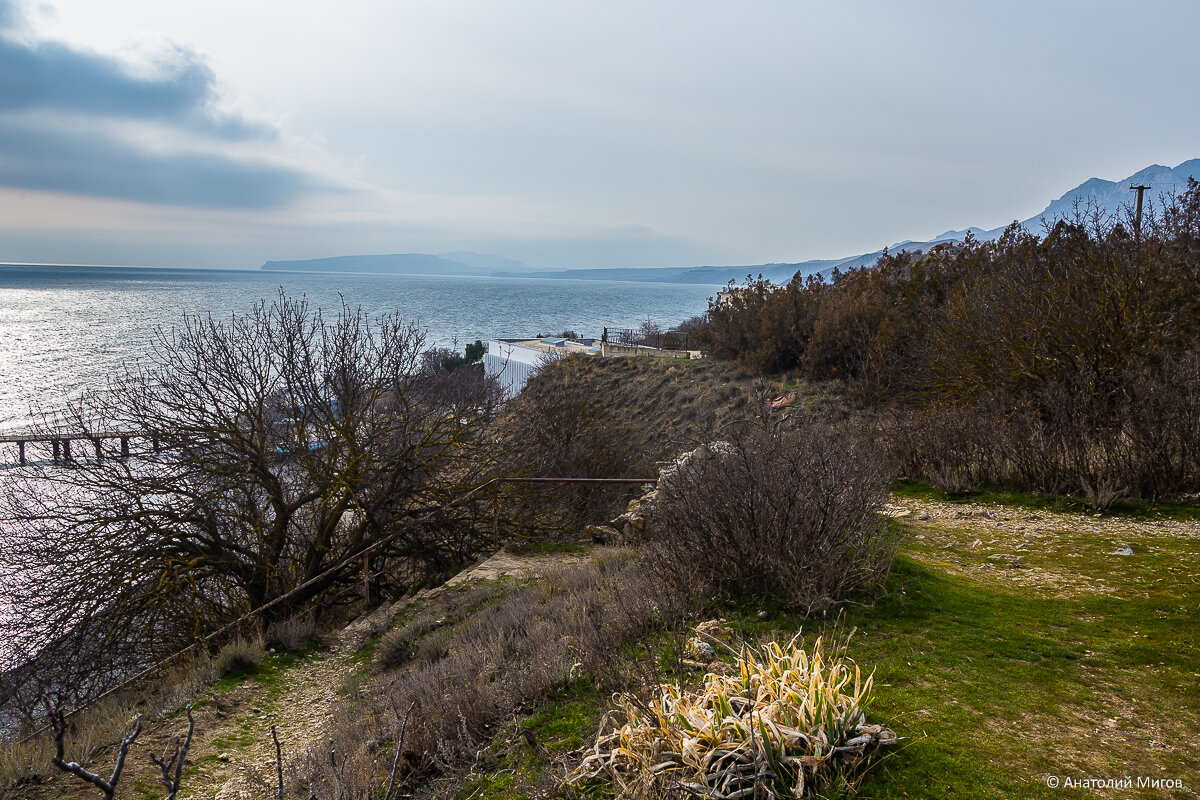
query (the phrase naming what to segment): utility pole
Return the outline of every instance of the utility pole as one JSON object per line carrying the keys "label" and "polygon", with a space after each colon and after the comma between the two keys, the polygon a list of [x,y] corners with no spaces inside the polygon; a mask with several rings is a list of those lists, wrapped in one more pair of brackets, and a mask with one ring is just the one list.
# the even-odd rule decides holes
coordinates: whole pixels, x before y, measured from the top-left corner
{"label": "utility pole", "polygon": [[1147,185],[1131,185],[1129,189],[1137,192],[1137,196],[1134,221],[1135,233],[1135,240],[1140,248],[1141,230],[1141,224],[1144,192],[1151,187]]}

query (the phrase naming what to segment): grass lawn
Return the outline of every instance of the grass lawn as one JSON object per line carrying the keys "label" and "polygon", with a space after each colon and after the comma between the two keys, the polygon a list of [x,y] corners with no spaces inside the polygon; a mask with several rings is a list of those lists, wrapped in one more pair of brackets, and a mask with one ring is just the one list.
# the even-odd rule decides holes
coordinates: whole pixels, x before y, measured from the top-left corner
{"label": "grass lawn", "polygon": [[[760,606],[728,606],[711,609],[749,639],[765,637],[785,641],[802,628],[808,641],[823,633],[838,638],[855,628],[848,652],[865,669],[875,668],[876,696],[869,716],[890,726],[908,740],[873,769],[860,786],[860,798],[950,798],[1197,797],[1200,790],[1200,566],[1200,526],[1118,514],[1101,518],[1011,505],[961,507],[944,503],[908,501],[919,510],[936,509],[930,520],[901,519],[905,542],[884,595],[871,606],[847,606],[838,619],[806,620],[768,606],[769,619],[759,620]],[[597,724],[601,708],[580,720],[580,698],[566,693],[538,715],[551,718],[558,703],[579,728]],[[1132,788],[1072,788],[1071,782],[1130,779]],[[1134,556],[1114,555],[1120,544],[1132,545]],[[1138,779],[1167,782],[1138,787]]]}
{"label": "grass lawn", "polygon": [[[1200,626],[1200,530],[1183,525],[1168,527],[1074,514],[1035,514],[987,510],[960,528],[947,518],[902,523],[907,539],[884,596],[869,608],[849,606],[838,626],[858,628],[849,650],[860,664],[876,666],[875,718],[887,721],[911,742],[873,771],[861,788],[863,797],[1089,797],[1096,790],[1063,788],[1071,780],[1132,778],[1133,789],[1100,792],[1115,797],[1195,797],[1200,789]],[[784,615],[765,625],[745,610],[736,616],[749,635],[785,635],[800,628],[801,621]],[[1138,778],[1182,780],[1185,789],[1137,788]],[[1121,542],[1133,546],[1134,556],[1113,555]],[[809,623],[806,629],[814,635],[826,626]]]}

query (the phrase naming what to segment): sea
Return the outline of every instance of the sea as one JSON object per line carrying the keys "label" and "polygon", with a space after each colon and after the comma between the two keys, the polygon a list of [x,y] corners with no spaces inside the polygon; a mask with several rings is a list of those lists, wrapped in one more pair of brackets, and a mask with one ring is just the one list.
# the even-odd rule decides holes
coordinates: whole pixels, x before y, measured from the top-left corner
{"label": "sea", "polygon": [[361,307],[370,317],[393,311],[418,324],[426,336],[426,346],[462,347],[467,343],[499,337],[554,335],[570,329],[584,336],[599,336],[603,328],[635,328],[648,317],[665,329],[707,310],[707,301],[721,287],[705,285],[558,279],[417,275],[379,275],[121,267],[0,265],[0,434],[29,428],[36,410],[53,412],[86,389],[103,387],[112,374],[148,352],[156,329],[170,329],[188,315],[211,315],[220,319],[247,312],[258,302],[275,298],[281,290],[322,308]]}
{"label": "sea", "polygon": [[[53,414],[86,389],[105,387],[108,378],[149,351],[156,331],[178,325],[187,314],[225,318],[251,310],[255,304],[276,298],[280,290],[325,309],[339,309],[343,301],[373,316],[393,312],[417,324],[426,336],[425,347],[464,347],[467,343],[499,337],[554,335],[570,329],[583,336],[599,336],[603,328],[635,328],[648,317],[665,329],[702,312],[721,286],[558,279],[414,275],[379,275],[118,267],[0,265],[0,435],[31,428],[36,410]],[[0,618],[12,617],[19,582],[0,565]],[[16,462],[16,445],[0,443],[0,471]],[[9,660],[0,642],[0,669]]]}

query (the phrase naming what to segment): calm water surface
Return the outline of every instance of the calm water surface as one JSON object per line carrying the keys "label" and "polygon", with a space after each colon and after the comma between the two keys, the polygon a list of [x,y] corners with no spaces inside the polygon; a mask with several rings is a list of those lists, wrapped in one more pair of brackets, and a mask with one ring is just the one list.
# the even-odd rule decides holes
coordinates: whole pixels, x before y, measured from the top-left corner
{"label": "calm water surface", "polygon": [[427,331],[427,346],[468,342],[500,336],[555,334],[571,328],[582,335],[599,335],[602,327],[635,327],[648,316],[666,328],[705,310],[707,300],[719,286],[593,281],[443,276],[395,276],[84,267],[44,268],[0,265],[0,431],[28,427],[32,405],[54,410],[83,389],[100,386],[122,362],[145,354],[156,326],[168,328],[187,314],[210,314],[219,317],[245,312],[260,300],[275,297],[281,286],[289,295],[306,295],[315,306],[335,308],[341,298],[371,315],[396,311]]}

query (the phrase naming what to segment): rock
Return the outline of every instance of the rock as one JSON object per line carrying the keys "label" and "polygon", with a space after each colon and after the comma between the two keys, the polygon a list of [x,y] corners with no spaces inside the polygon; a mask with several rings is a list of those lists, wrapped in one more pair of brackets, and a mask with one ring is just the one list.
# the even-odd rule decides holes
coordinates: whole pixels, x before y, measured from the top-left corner
{"label": "rock", "polygon": [[931,519],[930,513],[925,512],[921,512],[917,517],[918,520],[923,521],[927,521]]}
{"label": "rock", "polygon": [[[593,536],[604,535],[607,543],[630,545],[640,544],[646,537],[647,518],[652,518],[660,491],[680,476],[694,473],[698,464],[709,458],[722,457],[734,451],[733,446],[726,442],[713,442],[683,454],[660,469],[657,486],[646,484],[650,488],[642,496],[630,500],[624,513],[613,519],[605,526],[596,526],[596,531],[588,530]],[[616,535],[610,534],[609,530],[614,531]]]}
{"label": "rock", "polygon": [[603,544],[616,541],[620,535],[619,531],[610,525],[589,525],[583,531],[590,536],[593,542],[599,544]]}
{"label": "rock", "polygon": [[402,600],[394,603],[386,603],[356,619],[339,632],[335,649],[339,652],[348,653],[358,651],[370,638],[387,630],[391,623],[400,612],[406,604]]}
{"label": "rock", "polygon": [[708,620],[697,625],[695,629],[698,636],[729,642],[733,640],[733,631],[724,625],[722,620]]}
{"label": "rock", "polygon": [[764,621],[769,620],[770,616],[768,612],[764,610],[760,610],[757,615],[759,620]]}
{"label": "rock", "polygon": [[1136,555],[1134,551],[1129,545],[1124,545],[1111,553],[1112,555],[1125,556],[1131,556]]}
{"label": "rock", "polygon": [[715,651],[711,644],[702,640],[698,637],[693,637],[686,642],[685,651],[686,655],[695,660],[704,663],[710,662],[716,658]]}
{"label": "rock", "polygon": [[220,753],[217,757],[218,760],[222,762],[230,762],[230,757],[228,753]]}

